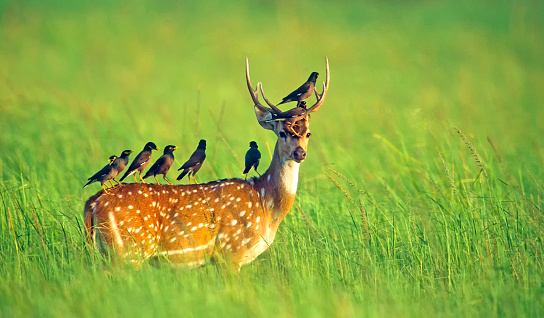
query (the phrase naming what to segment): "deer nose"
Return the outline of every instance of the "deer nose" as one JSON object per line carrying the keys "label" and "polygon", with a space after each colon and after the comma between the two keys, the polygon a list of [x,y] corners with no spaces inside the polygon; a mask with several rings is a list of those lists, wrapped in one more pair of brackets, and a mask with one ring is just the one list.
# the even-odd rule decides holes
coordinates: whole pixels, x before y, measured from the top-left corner
{"label": "deer nose", "polygon": [[302,147],[298,146],[294,151],[293,156],[295,160],[300,161],[304,160],[306,157],[306,152]]}

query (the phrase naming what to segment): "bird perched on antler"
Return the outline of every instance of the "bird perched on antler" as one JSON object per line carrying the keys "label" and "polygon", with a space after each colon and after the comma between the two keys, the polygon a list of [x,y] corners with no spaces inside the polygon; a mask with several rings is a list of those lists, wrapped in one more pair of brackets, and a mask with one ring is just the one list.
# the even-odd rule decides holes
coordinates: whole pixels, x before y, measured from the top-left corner
{"label": "bird perched on antler", "polygon": [[139,177],[144,184],[145,182],[142,177],[143,172],[147,167],[150,161],[152,154],[152,150],[160,150],[153,142],[148,142],[143,149],[136,157],[133,161],[124,175],[119,181],[123,181],[127,176],[134,175],[135,182],[137,183],[136,172],[140,172]]}
{"label": "bird perched on antler", "polygon": [[277,106],[288,102],[297,101],[297,107],[299,107],[300,103],[304,100],[308,98],[313,94],[315,87],[316,81],[319,75],[320,74],[316,72],[312,72],[307,81],[294,91],[282,99],[282,100]]}
{"label": "bird perched on antler", "polygon": [[117,172],[113,178],[112,178],[118,185],[122,184],[114,178],[124,170],[128,163],[130,154],[135,151],[129,150],[124,150],[118,158],[117,156],[116,162],[114,162],[117,168]]}
{"label": "bird perched on antler", "polygon": [[177,180],[182,180],[189,172],[189,185],[191,182],[191,175],[193,178],[196,184],[197,182],[195,175],[200,169],[206,157],[205,151],[206,149],[206,140],[201,139],[199,143],[197,148],[191,156],[188,161],[183,164],[178,170],[183,170],[181,174],[177,178]]}
{"label": "bird perched on antler", "polygon": [[164,180],[170,184],[173,184],[167,179],[166,175],[169,170],[174,162],[173,151],[180,148],[174,145],[170,145],[165,147],[163,155],[154,163],[144,176],[143,179],[153,176],[158,184],[159,184],[158,180],[156,176],[162,174]]}
{"label": "bird perched on antler", "polygon": [[256,142],[255,141],[251,141],[249,145],[250,149],[246,152],[245,159],[245,168],[243,172],[245,174],[245,178],[247,181],[247,175],[251,169],[252,168],[254,168],[255,172],[261,176],[261,175],[257,170],[260,161],[261,155],[260,151],[258,150],[258,146]]}
{"label": "bird perched on antler", "polygon": [[[85,184],[83,188],[84,188],[91,184],[95,182],[100,182],[103,189],[105,193],[109,194],[107,190],[109,188],[106,182],[111,180],[116,174],[117,176],[116,166],[113,165],[117,158],[118,157],[114,155],[108,158],[108,164],[88,179],[89,181]],[[113,188],[113,183],[112,186]]]}

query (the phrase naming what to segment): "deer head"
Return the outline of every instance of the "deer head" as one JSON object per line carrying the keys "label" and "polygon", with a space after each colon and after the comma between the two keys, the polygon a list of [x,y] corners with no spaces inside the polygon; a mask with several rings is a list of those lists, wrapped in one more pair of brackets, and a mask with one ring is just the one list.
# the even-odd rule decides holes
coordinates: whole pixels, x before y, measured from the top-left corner
{"label": "deer head", "polygon": [[[266,98],[262,84],[259,82],[254,90],[251,83],[249,71],[249,63],[246,57],[246,77],[248,89],[254,103],[254,108],[257,119],[260,125],[265,129],[274,131],[278,138],[275,151],[279,153],[283,162],[290,160],[300,163],[306,158],[306,152],[309,139],[311,135],[309,128],[310,118],[310,114],[319,110],[324,102],[328,90],[330,78],[328,59],[326,59],[326,80],[323,86],[323,90],[321,94],[315,88],[316,103],[309,108],[304,116],[296,118],[292,120],[274,120],[274,116],[283,112]],[[262,105],[259,100],[258,90],[260,90],[263,98],[269,107]]]}

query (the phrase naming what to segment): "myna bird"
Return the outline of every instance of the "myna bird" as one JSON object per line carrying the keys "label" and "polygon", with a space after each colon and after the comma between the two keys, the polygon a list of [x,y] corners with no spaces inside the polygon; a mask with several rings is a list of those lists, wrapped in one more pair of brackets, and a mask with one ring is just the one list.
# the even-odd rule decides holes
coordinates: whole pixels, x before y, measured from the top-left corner
{"label": "myna bird", "polygon": [[143,172],[147,167],[150,161],[152,154],[152,150],[160,150],[153,142],[148,142],[143,149],[136,157],[133,161],[124,175],[119,181],[123,181],[127,176],[134,175],[135,182],[137,183],[136,172],[140,172],[139,177],[144,184],[145,182],[142,177]]}
{"label": "myna bird", "polygon": [[316,82],[319,75],[317,72],[313,72],[305,83],[285,97],[282,100],[278,105],[289,102],[293,101],[297,101],[297,106],[299,108],[300,102],[308,98],[313,94]]}
{"label": "myna bird", "polygon": [[[116,160],[113,164],[117,166],[117,174],[112,178],[118,185],[122,184],[114,178],[124,170],[128,163],[130,154],[135,151],[129,150],[124,150],[121,154]],[[110,182],[111,184],[111,179]]]}
{"label": "myna bird", "polygon": [[92,176],[93,177],[88,178],[88,183],[84,185],[83,189],[84,188],[91,184],[95,182],[100,182],[103,189],[105,193],[109,194],[107,191],[108,186],[105,182],[110,181],[117,172],[113,170],[116,168],[112,165],[117,158],[117,156],[112,156],[107,160],[109,160],[108,164],[105,166],[99,171]]}
{"label": "myna bird", "polygon": [[158,184],[159,184],[158,180],[156,176],[162,174],[165,181],[166,181],[170,184],[173,184],[167,179],[166,175],[169,170],[174,162],[174,158],[173,153],[174,150],[179,149],[179,147],[173,145],[165,146],[164,153],[151,167],[144,176],[143,179],[153,176]]}
{"label": "myna bird", "polygon": [[196,184],[197,182],[195,175],[201,167],[206,157],[205,151],[206,149],[206,141],[202,139],[199,143],[197,148],[191,156],[188,161],[183,164],[178,170],[183,170],[181,174],[177,177],[177,181],[183,179],[185,175],[189,174],[189,184],[191,184],[191,175],[193,178]]}
{"label": "myna bird", "polygon": [[245,170],[242,172],[245,174],[245,178],[247,181],[247,175],[251,169],[253,167],[255,171],[260,177],[261,175],[257,170],[260,161],[261,155],[260,151],[258,150],[258,146],[256,142],[255,141],[251,141],[249,145],[250,149],[246,152],[245,159]]}

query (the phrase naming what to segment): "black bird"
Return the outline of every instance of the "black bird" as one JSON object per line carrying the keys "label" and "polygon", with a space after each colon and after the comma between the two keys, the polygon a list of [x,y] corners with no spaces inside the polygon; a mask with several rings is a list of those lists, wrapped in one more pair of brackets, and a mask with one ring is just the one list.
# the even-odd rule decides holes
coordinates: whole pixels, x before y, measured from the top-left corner
{"label": "black bird", "polygon": [[247,175],[251,169],[253,167],[256,173],[257,172],[261,177],[261,175],[257,170],[260,161],[261,155],[260,151],[258,150],[258,146],[256,142],[255,141],[251,141],[249,145],[250,149],[246,152],[245,159],[245,170],[242,172],[245,174],[245,178],[247,181]]}
{"label": "black bird", "polygon": [[84,188],[91,184],[95,182],[100,182],[103,189],[105,193],[109,194],[107,190],[109,188],[106,182],[111,180],[116,173],[115,168],[115,166],[113,166],[114,161],[116,161],[117,157],[118,156],[112,156],[108,159],[109,163],[87,180],[89,180],[87,184],[85,184],[83,188]]}
{"label": "black bird", "polygon": [[170,184],[172,184],[166,177],[166,175],[169,170],[174,162],[174,158],[173,153],[174,150],[179,149],[179,147],[173,145],[165,146],[164,153],[151,167],[144,176],[143,179],[153,176],[158,184],[159,184],[158,180],[156,176],[162,174],[165,181],[166,181]]}
{"label": "black bird", "polygon": [[195,177],[195,175],[201,167],[206,157],[205,151],[206,149],[206,140],[201,139],[199,143],[197,148],[191,156],[188,161],[183,164],[181,168],[178,169],[178,171],[183,169],[182,173],[177,177],[177,180],[182,180],[189,172],[189,184],[191,184],[191,175],[196,183],[198,183]]}
{"label": "black bird", "polygon": [[160,150],[153,142],[148,142],[144,147],[142,151],[138,154],[131,164],[126,172],[120,180],[123,181],[127,176],[133,175],[136,183],[138,182],[136,178],[136,172],[140,172],[139,177],[142,182],[145,183],[142,177],[143,172],[147,167],[150,161],[152,154],[152,150]]}
{"label": "black bird", "polygon": [[313,72],[305,83],[285,97],[282,100],[278,105],[289,102],[293,101],[297,101],[297,106],[299,108],[300,102],[308,98],[313,94],[315,86],[319,73]]}
{"label": "black bird", "polygon": [[297,121],[300,118],[305,117],[307,113],[307,105],[306,101],[301,101],[299,105],[296,107],[287,111],[280,113],[274,114],[273,112],[272,117],[273,118],[268,121],[282,121],[291,119],[295,118]]}
{"label": "black bird", "polygon": [[129,150],[124,150],[121,154],[116,160],[113,164],[117,166],[117,174],[112,178],[118,185],[122,184],[114,178],[124,170],[128,163],[130,154],[135,151]]}

